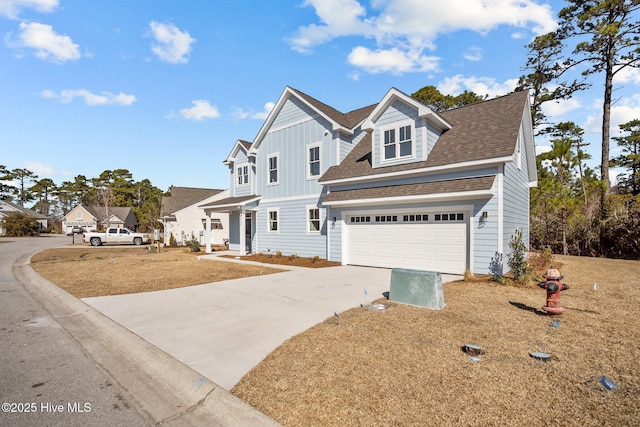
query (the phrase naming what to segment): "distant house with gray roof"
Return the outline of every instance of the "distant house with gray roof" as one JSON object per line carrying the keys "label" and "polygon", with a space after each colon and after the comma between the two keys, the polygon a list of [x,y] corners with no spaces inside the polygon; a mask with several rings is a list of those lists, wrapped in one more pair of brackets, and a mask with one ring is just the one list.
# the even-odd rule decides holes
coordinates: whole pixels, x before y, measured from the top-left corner
{"label": "distant house with gray roof", "polygon": [[527,246],[529,239],[529,188],[538,185],[531,114],[528,92],[520,92],[439,113],[392,87],[378,103],[344,113],[296,89],[286,87],[253,141],[238,140],[225,160],[229,173],[229,197],[202,205],[207,215],[228,214],[230,223],[230,248],[240,253],[277,251],[309,257],[317,256],[346,264],[391,268],[398,267],[462,274],[466,271],[485,274],[500,271],[509,251],[508,243],[516,230],[520,230]]}
{"label": "distant house with gray roof", "polygon": [[42,230],[48,228],[48,217],[34,211],[8,201],[4,200],[0,200],[0,236],[5,234],[4,225],[4,219],[13,212],[19,212],[29,216],[36,219],[38,223],[39,228]]}
{"label": "distant house with gray roof", "polygon": [[74,227],[81,227],[86,231],[93,231],[109,227],[124,228],[128,228],[135,231],[138,226],[138,221],[131,207],[113,207],[77,205],[62,218],[62,231],[67,234],[71,232]]}
{"label": "distant house with gray roof", "polygon": [[[171,234],[175,239],[177,244],[185,245],[193,238],[197,238],[201,245],[211,244],[222,245],[229,236],[229,223],[228,214],[222,213],[207,218],[203,209],[198,205],[215,202],[220,199],[228,197],[228,190],[171,186],[170,195],[162,198],[161,207],[161,215],[159,219],[163,226],[163,237],[165,244],[169,244]],[[208,219],[210,221],[210,231],[205,233]]]}

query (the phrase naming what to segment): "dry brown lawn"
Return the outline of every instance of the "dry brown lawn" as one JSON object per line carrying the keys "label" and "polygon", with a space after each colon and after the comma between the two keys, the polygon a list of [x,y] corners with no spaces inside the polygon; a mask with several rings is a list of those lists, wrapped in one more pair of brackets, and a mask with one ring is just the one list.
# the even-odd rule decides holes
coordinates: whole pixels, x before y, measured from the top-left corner
{"label": "dry brown lawn", "polygon": [[204,254],[190,252],[184,248],[163,250],[159,253],[150,253],[146,247],[83,247],[58,248],[46,250],[33,256],[31,260],[32,267],[40,274],[78,298],[144,292],[169,289],[251,276],[281,272],[281,269],[208,260],[199,260],[198,255]]}
{"label": "dry brown lawn", "polygon": [[[570,289],[561,294],[561,303],[568,311],[556,317],[544,316],[539,308],[545,303],[545,291],[537,286],[503,285],[487,281],[455,282],[444,285],[446,307],[439,311],[387,302],[390,306],[385,312],[355,308],[331,318],[284,343],[243,378],[233,390],[234,394],[287,426],[572,426],[640,426],[640,262],[557,256],[556,260],[563,264],[561,271]],[[485,352],[476,363],[460,349],[467,343],[479,345]],[[530,357],[529,352],[544,351],[552,355],[552,361],[543,362]],[[612,380],[618,387],[608,391],[597,380],[603,375]],[[559,320],[559,327],[554,327],[553,319]]]}

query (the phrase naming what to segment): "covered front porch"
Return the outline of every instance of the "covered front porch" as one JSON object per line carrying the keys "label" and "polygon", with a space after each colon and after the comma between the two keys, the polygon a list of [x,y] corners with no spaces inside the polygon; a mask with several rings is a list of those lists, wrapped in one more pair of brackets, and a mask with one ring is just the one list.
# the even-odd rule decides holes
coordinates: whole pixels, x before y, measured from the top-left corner
{"label": "covered front porch", "polygon": [[257,206],[261,196],[252,195],[243,197],[231,197],[200,206],[205,212],[205,253],[211,253],[211,240],[212,214],[218,212],[229,213],[229,249],[237,252],[241,256],[252,252],[253,242],[255,235],[256,227],[255,222]]}

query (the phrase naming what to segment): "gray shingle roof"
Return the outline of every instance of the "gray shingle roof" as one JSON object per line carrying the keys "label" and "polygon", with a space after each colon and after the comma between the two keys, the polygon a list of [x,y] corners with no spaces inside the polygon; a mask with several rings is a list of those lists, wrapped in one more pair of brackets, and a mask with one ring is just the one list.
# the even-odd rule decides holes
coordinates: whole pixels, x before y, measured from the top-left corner
{"label": "gray shingle roof", "polygon": [[113,215],[119,218],[123,221],[126,221],[127,217],[131,214],[133,208],[127,207],[109,207],[105,210],[105,206],[84,206],[84,208],[100,222],[104,221],[109,217]]}
{"label": "gray shingle roof", "polygon": [[204,205],[198,206],[204,208],[220,206],[233,205],[239,205],[246,201],[258,198],[260,196],[254,195],[248,195],[250,196],[236,197],[231,197],[219,200]]}
{"label": "gray shingle roof", "polygon": [[329,106],[314,98],[296,89],[290,88],[298,95],[312,105],[317,109],[333,120],[346,128],[351,129],[366,118],[373,110],[377,104],[375,104],[357,109],[347,113],[343,113],[334,108]]}
{"label": "gray shingle roof", "polygon": [[479,103],[440,113],[441,117],[452,125],[452,129],[446,131],[438,139],[426,161],[400,165],[373,168],[371,162],[371,134],[367,134],[343,161],[339,165],[329,168],[321,178],[321,182],[369,176],[385,173],[440,166],[457,163],[476,161],[509,156],[514,153],[528,94],[526,90]]}
{"label": "gray shingle roof", "polygon": [[41,219],[45,219],[49,218],[47,216],[34,211],[23,207],[17,204],[15,204],[6,200],[1,201],[24,214],[34,218]]}
{"label": "gray shingle roof", "polygon": [[421,183],[378,187],[338,191],[332,191],[324,198],[324,202],[336,202],[369,199],[375,199],[395,197],[405,197],[465,192],[478,191],[487,191],[491,189],[495,180],[495,176],[478,177]]}
{"label": "gray shingle roof", "polygon": [[166,196],[162,198],[161,209],[161,216],[165,216],[176,212],[187,207],[204,200],[225,190],[203,188],[181,187],[172,186],[171,189],[171,196]]}

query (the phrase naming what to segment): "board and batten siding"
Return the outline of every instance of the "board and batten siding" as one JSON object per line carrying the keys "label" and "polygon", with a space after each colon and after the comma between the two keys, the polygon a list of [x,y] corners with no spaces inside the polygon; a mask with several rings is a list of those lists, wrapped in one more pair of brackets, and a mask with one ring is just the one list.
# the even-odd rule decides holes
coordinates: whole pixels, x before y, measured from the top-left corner
{"label": "board and batten siding", "polygon": [[[230,193],[231,197],[241,197],[255,194],[256,170],[253,158],[249,158],[244,150],[239,150],[235,157],[235,161],[230,167]],[[249,180],[249,184],[238,184],[237,173],[237,169],[244,166],[248,166]]]}
{"label": "board and batten siding", "polygon": [[[284,256],[293,254],[303,257],[311,257],[318,256],[326,259],[327,209],[320,207],[320,233],[308,233],[307,210],[313,206],[319,207],[318,196],[313,198],[282,201],[276,203],[262,202],[256,216],[255,227],[256,234],[254,242],[258,242],[253,252],[274,253],[279,250]],[[272,210],[278,210],[278,233],[269,232],[268,212]]]}
{"label": "board and batten siding", "polygon": [[530,209],[529,186],[526,153],[524,145],[524,138],[521,130],[516,149],[513,156],[513,161],[506,163],[504,167],[503,192],[504,203],[503,208],[503,232],[505,259],[511,251],[508,245],[516,229],[521,229],[523,240],[527,248],[529,247],[529,213]]}
{"label": "board and batten siding", "polygon": [[[424,126],[424,121],[418,117],[418,110],[401,101],[395,101],[379,118],[375,124],[375,129],[373,133],[372,162],[374,168],[379,167],[400,164],[410,163],[424,159],[424,146],[423,142],[426,129]],[[406,121],[410,120],[413,127],[412,141],[413,140],[412,156],[391,161],[382,161],[382,142],[384,139],[383,130]],[[396,141],[400,138],[396,131]]]}
{"label": "board and batten siding", "polygon": [[[266,134],[260,145],[256,159],[258,167],[257,188],[257,194],[261,194],[263,202],[276,198],[319,195],[323,186],[318,183],[318,178],[335,162],[336,154],[336,146],[330,131],[330,122],[314,113],[305,105],[291,97],[285,104],[275,120],[271,130]],[[313,177],[308,177],[308,151],[311,145],[317,144],[320,148],[320,175]],[[278,180],[276,184],[269,183],[269,158],[276,154],[278,158]]]}

